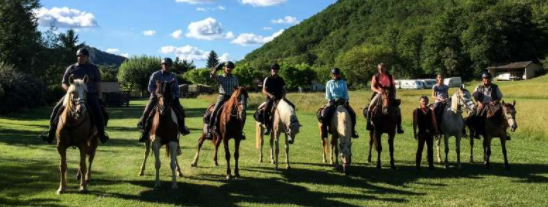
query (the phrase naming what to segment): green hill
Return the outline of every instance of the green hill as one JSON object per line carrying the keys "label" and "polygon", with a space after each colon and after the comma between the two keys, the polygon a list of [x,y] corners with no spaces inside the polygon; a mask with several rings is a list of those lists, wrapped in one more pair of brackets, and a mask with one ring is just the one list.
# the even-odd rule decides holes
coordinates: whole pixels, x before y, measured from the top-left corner
{"label": "green hill", "polygon": [[119,67],[127,58],[117,55],[105,52],[93,47],[89,47],[90,57],[92,63],[99,65],[113,65],[117,67]]}
{"label": "green hill", "polygon": [[452,75],[458,75],[468,78],[478,74],[489,65],[514,61],[532,60],[537,61],[544,59],[548,53],[548,11],[548,3],[541,0],[489,0],[485,1],[469,0],[340,0],[319,13],[286,30],[283,34],[247,55],[242,62],[250,63],[255,68],[266,69],[274,60],[291,64],[307,63],[317,68],[323,68],[337,66],[342,68],[351,83],[359,83],[370,76],[366,75],[374,72],[376,63],[382,61],[389,64],[391,71],[400,77],[419,77],[442,72]]}

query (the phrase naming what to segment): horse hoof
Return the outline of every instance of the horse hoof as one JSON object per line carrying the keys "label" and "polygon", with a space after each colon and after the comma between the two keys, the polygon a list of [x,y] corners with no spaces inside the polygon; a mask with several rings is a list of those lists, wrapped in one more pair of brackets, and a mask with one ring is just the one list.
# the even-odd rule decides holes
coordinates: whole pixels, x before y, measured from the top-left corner
{"label": "horse hoof", "polygon": [[178,184],[174,184],[173,186],[172,184],[172,190],[176,190],[179,189],[177,185]]}
{"label": "horse hoof", "polygon": [[220,166],[219,165],[216,161],[214,165],[216,166]]}
{"label": "horse hoof", "polygon": [[445,169],[449,169],[449,165],[447,163],[445,166]]}
{"label": "horse hoof", "polygon": [[84,194],[88,192],[86,188],[81,188],[79,189],[79,193],[80,193]]}
{"label": "horse hoof", "polygon": [[197,167],[197,163],[191,163],[191,167]]}
{"label": "horse hoof", "polygon": [[80,180],[81,179],[81,175],[79,174],[76,175],[76,180]]}
{"label": "horse hoof", "polygon": [[241,177],[239,173],[236,173],[235,176],[235,178],[240,178]]}
{"label": "horse hoof", "polygon": [[57,190],[56,194],[57,192],[57,196],[58,195],[64,194],[65,192],[65,190],[64,189],[61,189]]}
{"label": "horse hoof", "polygon": [[226,178],[227,180],[231,180],[232,178],[232,176],[231,175],[227,175]]}
{"label": "horse hoof", "polygon": [[397,167],[393,165],[394,166],[391,166],[392,171],[393,170],[397,170]]}
{"label": "horse hoof", "polygon": [[291,167],[290,166],[286,166],[286,170],[291,170]]}
{"label": "horse hoof", "polygon": [[156,183],[154,187],[155,190],[161,189],[159,188],[161,187],[160,183]]}
{"label": "horse hoof", "polygon": [[508,172],[509,170],[510,172],[511,168],[510,166],[506,166],[505,168]]}
{"label": "horse hoof", "polygon": [[140,176],[144,176],[144,174],[145,173],[141,172],[137,175]]}
{"label": "horse hoof", "polygon": [[368,158],[367,161],[368,163],[372,163],[372,162],[371,158]]}
{"label": "horse hoof", "polygon": [[463,169],[462,165],[459,164],[457,168],[459,169]]}
{"label": "horse hoof", "polygon": [[181,178],[183,177],[183,174],[179,172],[177,175],[180,179]]}

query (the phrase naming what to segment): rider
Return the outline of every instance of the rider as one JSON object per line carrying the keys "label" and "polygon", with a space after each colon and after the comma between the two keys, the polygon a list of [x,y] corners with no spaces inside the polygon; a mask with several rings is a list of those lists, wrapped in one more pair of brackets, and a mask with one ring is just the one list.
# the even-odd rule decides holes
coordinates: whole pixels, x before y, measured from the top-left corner
{"label": "rider", "polygon": [[156,92],[156,81],[162,81],[166,82],[173,81],[171,90],[172,98],[173,108],[178,120],[179,129],[182,135],[186,135],[190,133],[188,129],[185,125],[184,114],[184,110],[179,100],[179,91],[178,82],[176,78],[175,74],[170,72],[173,61],[169,58],[163,58],[162,61],[162,69],[153,73],[149,79],[148,90],[150,94],[150,98],[140,119],[138,123],[138,128],[142,129],[142,133],[140,137],[139,142],[144,142],[148,139],[150,127],[148,127],[148,121],[152,111],[156,106],[158,102]]}
{"label": "rider", "polygon": [[441,122],[441,115],[447,103],[448,99],[448,91],[449,87],[448,86],[444,84],[444,77],[442,74],[438,74],[436,78],[437,83],[432,87],[432,97],[435,101],[434,106],[434,110],[438,124],[438,126]]}
{"label": "rider", "polygon": [[324,117],[322,121],[322,127],[321,129],[325,139],[327,136],[327,128],[331,121],[332,116],[336,108],[336,104],[343,102],[343,106],[346,108],[350,115],[352,123],[352,137],[357,138],[359,137],[355,129],[356,121],[356,115],[354,111],[351,107],[349,103],[349,99],[347,85],[345,81],[341,78],[340,73],[341,73],[339,68],[332,68],[331,71],[332,76],[332,80],[329,80],[326,85],[326,99],[328,100],[328,104],[324,112]]}
{"label": "rider", "polygon": [[[214,68],[210,74],[210,77],[218,83],[219,83],[219,95],[215,104],[211,115],[208,120],[204,120],[207,128],[206,139],[212,140],[213,136],[213,132],[214,126],[217,120],[217,114],[221,108],[224,102],[228,100],[231,96],[235,89],[235,88],[239,86],[238,78],[232,74],[232,70],[235,68],[235,64],[230,61],[220,63]],[[222,68],[224,68],[224,75],[218,76],[216,72]],[[242,134],[242,140],[245,140],[245,136]]]}
{"label": "rider", "polygon": [[[372,107],[376,105],[381,98],[381,94],[386,90],[390,90],[391,99],[396,101],[396,89],[394,81],[394,77],[391,74],[387,73],[386,68],[383,63],[378,63],[378,73],[373,76],[371,84],[371,90],[375,93],[373,93],[371,101],[368,107],[367,116],[367,129],[370,130],[372,129],[371,124],[371,113]],[[399,108],[400,107],[396,107],[397,119],[397,134],[403,134],[404,132],[401,125],[402,118],[401,117],[401,112]]]}
{"label": "rider", "polygon": [[[99,95],[101,91],[99,83],[101,82],[101,77],[100,72],[96,65],[92,64],[89,60],[89,51],[83,47],[77,51],[77,63],[69,66],[64,73],[62,81],[62,88],[66,91],[70,87],[69,78],[71,75],[76,79],[82,79],[86,74],[88,77],[88,82],[86,83],[87,89],[87,98],[86,103],[91,110],[91,115],[93,116],[94,123],[97,128],[100,140],[103,144],[110,139],[105,132],[104,116],[102,112],[99,99]],[[59,116],[62,112],[63,101],[65,97],[63,97],[54,108],[50,118],[50,125],[47,136],[45,133],[40,135],[40,138],[47,143],[51,143],[55,137],[58,121],[57,122]]]}
{"label": "rider", "polygon": [[[263,122],[267,128],[264,134],[270,134],[272,128],[272,124],[271,113],[275,104],[274,103],[282,99],[285,99],[286,90],[285,87],[285,82],[283,78],[279,76],[279,72],[280,68],[279,64],[276,63],[271,66],[271,71],[270,76],[264,79],[262,93],[266,95],[266,102]],[[294,108],[294,104],[286,100],[285,101]]]}
{"label": "rider", "polygon": [[485,71],[482,75],[483,83],[478,85],[475,89],[473,94],[472,94],[476,101],[478,107],[477,108],[476,114],[472,114],[476,123],[475,126],[477,134],[483,134],[486,115],[486,111],[489,107],[493,106],[498,105],[501,100],[503,96],[499,88],[496,84],[492,84],[492,75]]}

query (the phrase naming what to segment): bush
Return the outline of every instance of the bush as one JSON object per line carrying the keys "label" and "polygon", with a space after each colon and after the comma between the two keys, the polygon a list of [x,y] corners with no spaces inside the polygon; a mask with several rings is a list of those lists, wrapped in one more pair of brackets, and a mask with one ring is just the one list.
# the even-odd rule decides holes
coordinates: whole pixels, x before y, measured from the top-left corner
{"label": "bush", "polygon": [[17,71],[13,66],[2,63],[0,63],[0,87],[3,88],[0,101],[0,114],[5,114],[27,108],[34,108],[42,106],[45,104],[46,90],[47,88],[43,82],[35,78]]}
{"label": "bush", "polygon": [[161,59],[157,57],[140,56],[142,57],[133,57],[123,62],[118,71],[117,78],[124,91],[128,91],[139,90],[144,97],[148,87],[148,82],[152,73],[156,71],[161,69]]}

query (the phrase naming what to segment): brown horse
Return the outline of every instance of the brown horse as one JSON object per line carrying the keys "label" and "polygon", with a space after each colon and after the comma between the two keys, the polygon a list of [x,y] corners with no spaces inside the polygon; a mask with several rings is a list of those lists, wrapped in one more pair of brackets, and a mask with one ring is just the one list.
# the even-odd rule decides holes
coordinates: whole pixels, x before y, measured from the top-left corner
{"label": "brown horse", "polygon": [[484,139],[483,145],[484,151],[484,164],[487,169],[491,168],[490,167],[491,142],[494,137],[500,138],[501,146],[504,158],[504,162],[506,170],[510,170],[510,166],[508,162],[507,155],[506,143],[507,139],[507,130],[509,127],[513,133],[518,128],[515,116],[516,112],[515,106],[516,102],[514,100],[513,104],[505,103],[503,100],[500,105],[501,109],[495,111],[494,114],[486,119],[485,123],[485,127],[483,135]]}
{"label": "brown horse", "polygon": [[[220,143],[223,142],[225,151],[225,156],[227,163],[226,175],[227,179],[232,179],[230,164],[230,156],[229,142],[230,138],[234,138],[235,142],[235,150],[234,154],[235,162],[235,177],[240,177],[238,161],[239,161],[239,148],[246,117],[246,105],[248,94],[244,87],[237,87],[234,91],[229,99],[223,105],[217,116],[217,126],[212,141],[215,146],[214,157],[215,166],[218,166],[217,156]],[[198,164],[200,150],[205,139],[206,130],[204,125],[204,130],[198,142],[198,148],[194,160],[190,166],[196,167]],[[208,111],[212,111],[212,106],[209,106]]]}
{"label": "brown horse", "polygon": [[172,105],[171,85],[175,82],[166,82],[156,81],[156,92],[158,102],[153,112],[154,113],[153,117],[152,126],[150,132],[150,139],[145,142],[145,157],[139,175],[144,175],[145,166],[150,149],[151,143],[154,152],[156,173],[155,188],[160,188],[159,171],[161,164],[159,156],[159,152],[162,145],[166,145],[166,155],[172,159],[170,165],[172,172],[172,189],[177,189],[176,174],[180,177],[183,177],[178,164],[177,157],[180,153],[179,148],[179,134],[177,118]]}
{"label": "brown horse", "polygon": [[371,115],[372,125],[372,129],[370,132],[369,151],[368,158],[368,162],[372,162],[371,161],[372,146],[374,145],[376,150],[378,154],[377,159],[377,169],[381,169],[381,159],[382,145],[381,140],[383,132],[384,133],[388,134],[388,140],[390,156],[390,163],[391,169],[396,169],[394,161],[394,140],[396,131],[397,109],[392,103],[393,101],[389,93],[386,89],[382,94],[382,105],[378,105],[372,109]]}
{"label": "brown horse", "polygon": [[[60,186],[57,192],[59,194],[65,193],[66,187],[66,182],[67,160],[66,156],[67,148],[71,146],[78,147],[80,152],[80,165],[77,176],[80,180],[80,186],[79,191],[83,193],[87,192],[87,183],[91,178],[91,167],[98,144],[97,129],[92,125],[92,121],[86,107],[87,89],[86,84],[88,80],[87,74],[83,79],[75,79],[71,75],[69,81],[70,85],[65,96],[63,105],[64,109],[60,116],[58,126],[56,131],[57,143],[57,149],[61,159],[60,164],[60,169],[61,179]],[[89,156],[89,167],[86,169],[86,155]]]}

